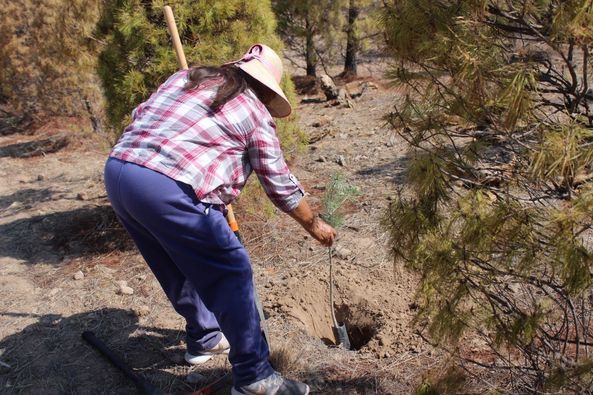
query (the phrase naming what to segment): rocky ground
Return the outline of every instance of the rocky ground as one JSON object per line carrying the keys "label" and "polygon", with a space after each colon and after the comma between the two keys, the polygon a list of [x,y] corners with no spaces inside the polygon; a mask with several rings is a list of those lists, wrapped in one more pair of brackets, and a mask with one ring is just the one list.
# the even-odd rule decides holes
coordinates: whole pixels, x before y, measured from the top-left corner
{"label": "rocky ground", "polygon": [[[170,307],[152,274],[114,219],[103,189],[102,168],[110,144],[96,136],[81,133],[63,123],[42,128],[33,134],[14,134],[0,137],[0,269],[0,394],[134,394],[134,386],[80,338],[83,330],[93,330],[134,369],[153,384],[174,395],[190,392],[224,375],[230,366],[223,356],[197,369],[183,364],[183,322]],[[413,301],[416,277],[396,265],[388,255],[387,236],[379,222],[398,184],[402,184],[406,149],[383,119],[399,93],[386,85],[378,68],[362,68],[363,79],[348,86],[365,90],[348,105],[331,105],[319,95],[302,95],[297,109],[301,126],[312,142],[291,168],[308,190],[312,204],[319,208],[326,184],[332,175],[340,172],[362,193],[350,204],[333,253],[338,321],[345,322],[356,350],[347,351],[334,346],[328,298],[328,250],[315,242],[287,216],[279,215],[269,218],[240,204],[236,213],[243,227],[247,248],[252,255],[256,280],[270,327],[274,356],[279,369],[312,384],[313,394],[410,394],[426,374],[438,370],[440,357],[417,337],[411,324],[417,306]],[[34,150],[44,141],[69,136],[68,140],[44,155]],[[228,393],[229,385],[225,383],[217,393]],[[19,157],[15,152],[34,152],[28,157]]]}

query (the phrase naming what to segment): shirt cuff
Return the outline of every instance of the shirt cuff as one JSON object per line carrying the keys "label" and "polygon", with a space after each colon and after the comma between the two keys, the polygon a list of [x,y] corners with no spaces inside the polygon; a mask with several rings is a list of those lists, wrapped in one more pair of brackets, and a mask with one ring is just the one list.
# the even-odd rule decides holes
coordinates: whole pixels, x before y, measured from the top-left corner
{"label": "shirt cuff", "polygon": [[293,211],[298,205],[301,199],[306,195],[304,190],[296,178],[291,173],[289,176],[290,182],[291,180],[296,189],[293,193],[285,197],[280,201],[276,202],[277,207],[281,209],[282,211],[287,212]]}
{"label": "shirt cuff", "polygon": [[297,208],[298,205],[300,201],[304,196],[304,193],[300,190],[298,190],[291,195],[290,195],[285,199],[281,202],[277,202],[277,207],[282,210],[282,211],[287,213],[292,211]]}

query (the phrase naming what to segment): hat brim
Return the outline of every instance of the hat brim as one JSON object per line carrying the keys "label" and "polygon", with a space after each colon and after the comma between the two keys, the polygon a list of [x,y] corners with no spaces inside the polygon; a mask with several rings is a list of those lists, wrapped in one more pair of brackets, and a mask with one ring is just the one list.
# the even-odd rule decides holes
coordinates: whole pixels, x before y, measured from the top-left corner
{"label": "hat brim", "polygon": [[273,117],[281,118],[289,116],[292,111],[291,105],[276,80],[258,60],[254,59],[249,61],[235,63],[239,68],[254,78],[266,87],[275,93],[273,98],[266,106]]}

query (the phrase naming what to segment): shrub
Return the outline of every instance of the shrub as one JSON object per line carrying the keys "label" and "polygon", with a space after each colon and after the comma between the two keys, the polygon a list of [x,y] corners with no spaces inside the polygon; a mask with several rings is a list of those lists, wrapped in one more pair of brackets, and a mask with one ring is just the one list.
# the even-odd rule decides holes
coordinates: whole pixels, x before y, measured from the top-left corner
{"label": "shrub", "polygon": [[[487,374],[499,373],[499,387],[510,391],[536,393],[562,391],[589,393],[593,377],[591,354],[592,278],[591,210],[593,206],[593,125],[590,48],[593,43],[593,3],[589,1],[403,1],[392,2],[384,14],[387,44],[400,65],[390,75],[410,89],[387,118],[409,145],[408,185],[390,207],[384,222],[390,231],[393,255],[421,274],[418,296],[421,306],[418,321],[425,336]],[[478,353],[467,349],[461,339],[485,345]]]}
{"label": "shrub", "polygon": [[[105,5],[98,31],[107,44],[101,53],[99,69],[108,103],[107,112],[111,124],[119,134],[128,122],[132,109],[151,94],[168,76],[179,69],[163,16],[163,8],[166,2],[162,0],[145,1],[135,0],[108,0]],[[172,4],[185,54],[190,64],[215,65],[240,58],[250,45],[256,42],[265,42],[280,53],[282,49],[281,41],[274,35],[275,21],[269,1],[226,0],[208,1],[195,1],[183,0]],[[278,121],[278,133],[287,152],[294,152],[304,141],[301,131],[296,127],[296,120],[294,116]],[[294,88],[285,76],[282,86],[288,97],[294,101]]]}
{"label": "shrub", "polygon": [[91,37],[100,13],[100,2],[85,0],[63,1],[65,0],[37,1],[26,0],[17,2],[5,2],[0,18],[0,94],[5,101],[18,112],[34,117],[57,115],[75,116],[89,113],[93,117],[97,117],[101,113],[102,97],[95,71],[96,61],[94,42]]}

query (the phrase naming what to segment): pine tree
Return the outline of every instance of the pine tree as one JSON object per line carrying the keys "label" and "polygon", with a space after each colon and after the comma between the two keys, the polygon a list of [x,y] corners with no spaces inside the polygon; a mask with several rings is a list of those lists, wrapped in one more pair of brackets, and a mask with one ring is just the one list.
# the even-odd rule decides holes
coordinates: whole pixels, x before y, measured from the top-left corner
{"label": "pine tree", "polygon": [[[388,48],[400,64],[391,73],[392,78],[408,87],[408,93],[398,102],[388,119],[409,145],[408,182],[391,205],[384,222],[390,231],[393,256],[421,274],[419,323],[424,334],[472,366],[507,377],[499,382],[500,388],[513,393],[590,392],[593,374],[591,319],[593,312],[593,255],[591,214],[593,205],[593,93],[588,85],[593,73],[590,52],[593,41],[593,4],[590,0],[436,1],[429,0],[411,1],[392,1],[383,16]],[[479,339],[486,349],[470,354],[461,339]]]}
{"label": "pine tree", "polygon": [[324,17],[328,15],[328,10],[332,8],[327,0],[322,1],[308,0],[275,0],[273,3],[274,10],[279,20],[279,32],[291,46],[297,46],[298,41],[303,40],[304,44],[303,55],[305,59],[306,67],[306,75],[315,77],[317,73],[318,51],[316,44],[317,37],[321,33],[323,29],[332,29],[329,25],[324,23]]}
{"label": "pine tree", "polygon": [[56,115],[77,116],[90,112],[92,117],[101,113],[102,97],[95,71],[96,63],[96,52],[92,34],[100,13],[100,3],[89,0],[55,0],[39,2],[27,0],[18,2],[3,2],[0,20],[0,95],[18,112],[37,118]]}
{"label": "pine tree", "polygon": [[[144,100],[171,74],[178,70],[178,66],[163,16],[163,7],[167,4],[172,6],[188,63],[192,65],[218,65],[241,57],[251,44],[258,42],[265,43],[281,53],[282,47],[280,40],[275,36],[276,23],[269,1],[228,0],[206,1],[181,0],[170,2],[155,0],[149,2],[137,0],[108,0],[105,6],[98,30],[102,38],[107,44],[100,56],[100,73],[108,103],[107,112],[112,125],[120,132],[127,123],[132,109],[139,103]],[[278,122],[278,134],[289,157],[303,142],[302,134],[296,125],[295,115]],[[285,77],[281,85],[290,100],[294,101],[294,89],[289,78]]]}
{"label": "pine tree", "polygon": [[356,77],[357,71],[358,56],[370,39],[378,34],[377,18],[381,3],[373,0],[346,0],[322,1],[274,0],[273,5],[279,20],[279,31],[284,40],[293,48],[301,49],[306,62],[306,75],[316,77],[318,62],[334,62],[338,58],[344,60],[344,70],[341,75],[346,78]]}
{"label": "pine tree", "polygon": [[344,69],[341,75],[345,79],[355,78],[358,74],[358,58],[365,45],[370,39],[378,34],[378,26],[377,22],[380,5],[377,1],[371,0],[347,0],[345,8],[345,25],[344,29],[346,45],[344,60]]}

